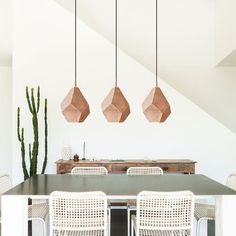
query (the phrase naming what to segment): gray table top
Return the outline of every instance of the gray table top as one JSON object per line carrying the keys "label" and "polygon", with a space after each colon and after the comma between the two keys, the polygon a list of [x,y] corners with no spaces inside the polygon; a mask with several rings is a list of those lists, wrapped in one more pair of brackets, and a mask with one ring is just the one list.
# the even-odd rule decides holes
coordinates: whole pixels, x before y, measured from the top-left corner
{"label": "gray table top", "polygon": [[171,174],[165,174],[161,176],[128,176],[125,174],[112,174],[105,176],[86,176],[64,175],[37,175],[16,186],[12,189],[5,193],[5,195],[48,195],[53,191],[69,191],[73,192],[96,191],[100,190],[108,195],[121,196],[133,196],[144,190],[155,191],[173,191],[190,190],[196,195],[236,195],[236,192],[229,188],[203,175],[193,175]]}

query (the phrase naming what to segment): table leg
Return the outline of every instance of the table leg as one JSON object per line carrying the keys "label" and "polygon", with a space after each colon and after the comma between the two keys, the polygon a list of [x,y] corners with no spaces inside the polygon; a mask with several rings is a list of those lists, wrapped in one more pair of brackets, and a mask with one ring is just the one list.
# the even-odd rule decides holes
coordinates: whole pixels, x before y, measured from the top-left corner
{"label": "table leg", "polygon": [[215,236],[227,236],[234,235],[236,226],[235,222],[236,214],[236,195],[223,195],[225,196],[220,196],[216,197],[216,210],[215,214],[216,218],[215,225]]}
{"label": "table leg", "polygon": [[2,236],[28,236],[28,223],[27,219],[28,215],[28,198],[24,196],[6,195],[2,195]]}

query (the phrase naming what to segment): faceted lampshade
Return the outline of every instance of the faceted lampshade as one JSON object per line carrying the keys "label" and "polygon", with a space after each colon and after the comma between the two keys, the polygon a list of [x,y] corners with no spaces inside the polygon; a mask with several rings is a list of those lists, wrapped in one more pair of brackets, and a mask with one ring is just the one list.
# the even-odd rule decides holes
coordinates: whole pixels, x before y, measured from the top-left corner
{"label": "faceted lampshade", "polygon": [[170,114],[171,112],[170,106],[167,100],[159,87],[154,87],[144,101],[142,105],[144,114],[148,121],[151,122],[164,122]]}
{"label": "faceted lampshade", "polygon": [[89,114],[90,112],[89,105],[78,87],[73,87],[75,88],[72,88],[64,99],[61,104],[61,109],[63,114],[65,118],[68,122],[83,122]]}
{"label": "faceted lampshade", "polygon": [[108,122],[122,122],[126,120],[130,113],[130,108],[128,103],[126,99],[119,88],[117,87],[113,87],[107,96],[102,103],[102,107],[103,113],[106,118]]}

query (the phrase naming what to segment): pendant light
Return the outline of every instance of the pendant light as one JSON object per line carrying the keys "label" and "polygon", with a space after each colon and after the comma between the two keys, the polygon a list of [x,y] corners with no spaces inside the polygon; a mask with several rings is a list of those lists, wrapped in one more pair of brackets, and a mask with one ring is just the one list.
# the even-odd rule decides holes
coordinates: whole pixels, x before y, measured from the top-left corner
{"label": "pendant light", "polygon": [[77,6],[76,1],[78,0],[75,0],[75,14],[74,12],[75,18],[75,37],[74,41],[75,45],[75,82],[74,86],[69,92],[63,100],[61,104],[61,109],[63,114],[65,118],[68,122],[82,122],[86,119],[90,112],[89,105],[85,98],[78,87],[77,86]]}
{"label": "pendant light", "polygon": [[117,50],[118,46],[117,39],[117,27],[117,0],[115,0],[115,87],[112,88],[102,103],[102,107],[103,113],[106,118],[108,122],[124,122],[129,115],[130,113],[130,108],[128,103],[122,92],[118,86],[117,85]]}
{"label": "pendant light", "polygon": [[151,91],[142,104],[143,112],[145,116],[149,122],[163,122],[167,119],[171,112],[170,106],[167,100],[158,85],[158,63],[157,65],[158,57],[158,0],[156,0],[156,72],[155,70],[156,78],[156,85]]}

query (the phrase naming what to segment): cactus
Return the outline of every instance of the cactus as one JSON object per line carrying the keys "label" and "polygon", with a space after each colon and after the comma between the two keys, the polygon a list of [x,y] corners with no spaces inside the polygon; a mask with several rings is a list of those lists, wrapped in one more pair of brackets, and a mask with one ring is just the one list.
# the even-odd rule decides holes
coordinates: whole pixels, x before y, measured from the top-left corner
{"label": "cactus", "polygon": [[24,135],[24,128],[21,129],[21,133],[20,130],[20,109],[18,106],[17,113],[17,129],[18,139],[21,144],[21,151],[22,163],[22,167],[24,176],[24,180],[28,179],[29,177],[29,176],[26,165],[25,158],[25,152]]}
{"label": "cactus", "polygon": [[[34,136],[33,145],[29,144],[28,155],[29,153],[29,169],[28,171],[25,156],[24,130],[25,129],[20,127],[20,109],[18,106],[17,113],[17,131],[18,139],[21,144],[21,150],[22,166],[24,177],[25,180],[32,176],[36,175],[37,173],[38,158],[39,146],[39,140],[38,119],[38,115],[40,107],[40,87],[38,87],[37,92],[37,101],[35,101],[35,99],[34,88],[31,88],[31,93],[29,93],[29,90],[27,85],[26,90],[26,98],[30,113],[31,113],[32,117],[32,122],[33,132]],[[47,138],[48,134],[47,117],[47,99],[45,99],[44,108],[44,114],[45,136],[45,152],[42,171],[41,173],[44,174],[46,168],[47,162],[47,158],[48,148],[47,144],[48,140]]]}
{"label": "cactus", "polygon": [[48,130],[47,115],[47,99],[45,99],[44,108],[44,118],[45,138],[44,143],[45,147],[44,150],[45,152],[43,165],[41,174],[44,174],[45,172],[45,171],[47,164],[48,147]]}

